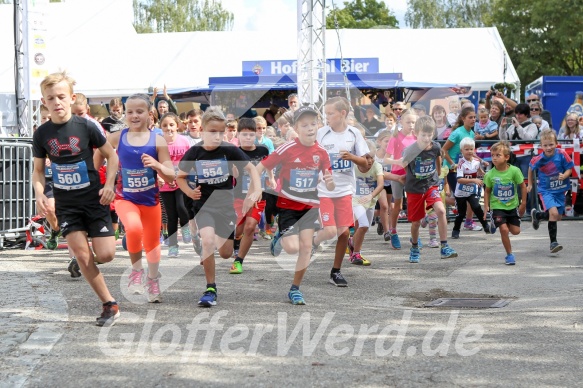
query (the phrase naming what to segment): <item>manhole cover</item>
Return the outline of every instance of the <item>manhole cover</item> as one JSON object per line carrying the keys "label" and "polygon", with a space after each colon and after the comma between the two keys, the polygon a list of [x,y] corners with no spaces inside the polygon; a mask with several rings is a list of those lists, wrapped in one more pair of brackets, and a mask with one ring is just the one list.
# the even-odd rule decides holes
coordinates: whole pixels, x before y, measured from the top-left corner
{"label": "manhole cover", "polygon": [[462,308],[499,308],[507,306],[511,301],[504,299],[482,298],[441,298],[432,301],[425,304],[424,307],[439,307]]}

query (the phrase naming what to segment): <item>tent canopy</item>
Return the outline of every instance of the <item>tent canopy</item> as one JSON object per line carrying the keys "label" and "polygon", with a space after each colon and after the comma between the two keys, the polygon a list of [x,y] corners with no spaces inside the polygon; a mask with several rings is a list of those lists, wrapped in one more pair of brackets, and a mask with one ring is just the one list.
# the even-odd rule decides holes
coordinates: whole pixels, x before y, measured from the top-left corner
{"label": "tent canopy", "polygon": [[[102,0],[97,10],[95,3],[88,0],[78,0],[61,3],[49,3],[47,15],[47,65],[51,73],[66,68],[77,81],[76,90],[99,99],[145,92],[150,88],[167,86],[170,91],[207,90],[231,88],[242,84],[226,81],[230,77],[241,78],[243,61],[294,60],[297,56],[297,35],[295,31],[278,31],[277,40],[267,39],[264,32],[203,32],[148,34],[136,34],[132,24],[132,2],[128,0]],[[326,35],[326,58],[340,58],[340,52],[347,58],[375,58],[378,62],[377,75],[361,74],[350,82],[357,87],[384,88],[407,85],[466,85],[475,90],[487,90],[492,84],[504,82],[518,84],[519,80],[496,28],[474,28],[470,29],[398,29],[340,30],[339,35],[330,33]],[[14,43],[12,39],[1,39],[0,47],[0,93],[14,93]],[[0,5],[0,34],[5,37],[13,37],[13,5]],[[480,60],[452,60],[451,41],[458,47],[474,47],[480,50]],[[250,78],[247,87],[259,89],[261,84]],[[401,80],[386,78],[384,74],[402,74]],[[390,42],[399,42],[398,48],[390,50]],[[344,86],[334,84],[335,80],[330,77],[331,88]],[[296,75],[288,74],[288,80],[294,80]],[[222,79],[226,82],[213,83]]]}

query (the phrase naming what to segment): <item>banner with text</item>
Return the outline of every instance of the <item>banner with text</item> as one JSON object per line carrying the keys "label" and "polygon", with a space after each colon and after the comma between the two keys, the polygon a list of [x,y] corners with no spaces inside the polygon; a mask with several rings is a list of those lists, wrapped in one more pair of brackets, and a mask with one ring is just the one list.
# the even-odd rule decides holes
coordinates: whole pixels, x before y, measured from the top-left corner
{"label": "banner with text", "polygon": [[[265,60],[261,61],[242,61],[242,76],[263,75],[284,75],[297,74],[297,60]],[[342,60],[338,58],[326,59],[326,73],[358,73],[363,74],[379,72],[379,62],[378,58],[345,58]]]}
{"label": "banner with text", "polygon": [[24,37],[23,35],[25,57],[24,64],[25,75],[26,79],[25,96],[27,100],[40,100],[41,96],[40,83],[48,74],[46,63],[46,48],[47,34],[45,13],[49,4],[49,0],[25,0],[24,5],[23,25]]}

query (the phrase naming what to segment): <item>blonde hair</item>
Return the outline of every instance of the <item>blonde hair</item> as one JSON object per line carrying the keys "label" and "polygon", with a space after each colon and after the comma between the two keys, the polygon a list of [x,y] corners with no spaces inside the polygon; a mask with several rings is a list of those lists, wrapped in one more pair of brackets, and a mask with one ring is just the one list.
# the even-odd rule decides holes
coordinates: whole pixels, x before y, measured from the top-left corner
{"label": "blonde hair", "polygon": [[554,130],[548,129],[544,129],[540,134],[539,138],[541,141],[545,139],[552,139],[556,145],[558,143],[557,136]]}
{"label": "blonde hair", "polygon": [[267,127],[267,121],[261,116],[257,116],[252,119],[255,121],[256,125],[258,124],[262,124],[262,125]]}
{"label": "blonde hair", "polygon": [[215,121],[222,122],[224,125],[226,122],[226,120],[222,112],[219,107],[214,106],[212,106],[208,108],[207,109],[202,116],[201,121],[201,126],[204,128],[211,121]]}
{"label": "blonde hair", "polygon": [[76,81],[67,74],[66,71],[60,71],[62,72],[53,73],[44,78],[40,85],[41,89],[41,92],[44,92],[46,88],[52,87],[64,81],[68,84],[71,94],[73,94],[73,88],[76,83]]}
{"label": "blonde hair", "polygon": [[275,128],[271,126],[267,126],[266,129],[265,135],[270,135],[277,136],[277,134]]}
{"label": "blonde hair", "polygon": [[510,156],[510,144],[506,141],[501,141],[496,143],[490,148],[491,152],[495,152],[500,151],[505,156]]}
{"label": "blonde hair", "polygon": [[350,111],[350,103],[347,98],[339,96],[337,96],[329,99],[325,102],[325,106],[328,105],[333,105],[334,109],[338,110],[339,111],[345,110],[347,115]]}
{"label": "blonde hair", "polygon": [[[401,116],[400,115],[400,119],[402,122],[405,117],[410,115],[418,117],[417,116],[417,114],[411,109],[405,109],[404,111],[403,109]],[[398,136],[400,132],[399,130],[395,129],[392,134],[394,138],[398,137]]]}
{"label": "blonde hair", "polygon": [[388,130],[383,130],[385,131],[380,132],[376,140],[379,144],[385,139],[383,138],[389,137],[393,134]]}
{"label": "blonde hair", "polygon": [[73,105],[84,106],[88,105],[88,100],[86,96],[82,93],[76,93],[76,99]]}

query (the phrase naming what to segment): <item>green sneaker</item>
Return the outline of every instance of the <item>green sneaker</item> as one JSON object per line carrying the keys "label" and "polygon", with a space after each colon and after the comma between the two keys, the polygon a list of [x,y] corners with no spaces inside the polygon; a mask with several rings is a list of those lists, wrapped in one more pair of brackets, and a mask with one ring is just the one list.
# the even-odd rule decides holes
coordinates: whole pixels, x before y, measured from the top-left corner
{"label": "green sneaker", "polygon": [[114,233],[115,239],[116,240],[118,240],[120,235],[120,233],[119,229],[120,228],[116,229]]}
{"label": "green sneaker", "polygon": [[242,263],[239,261],[234,261],[230,269],[229,273],[232,274],[240,274],[243,272]]}
{"label": "green sneaker", "polygon": [[46,245],[47,249],[53,250],[57,249],[58,245],[59,238],[61,234],[60,230],[56,231],[52,230],[49,238],[46,242]]}

